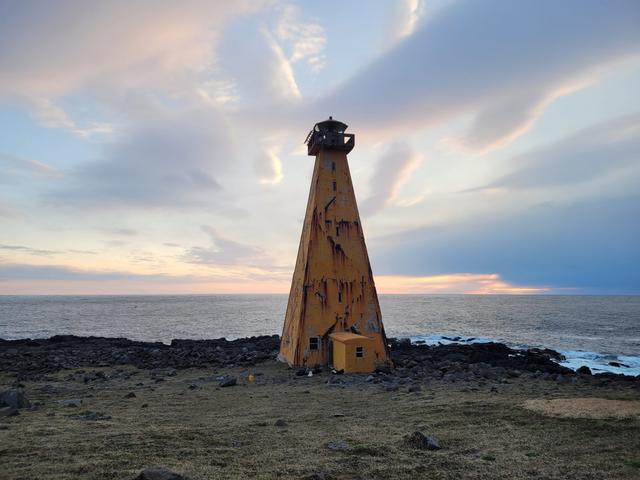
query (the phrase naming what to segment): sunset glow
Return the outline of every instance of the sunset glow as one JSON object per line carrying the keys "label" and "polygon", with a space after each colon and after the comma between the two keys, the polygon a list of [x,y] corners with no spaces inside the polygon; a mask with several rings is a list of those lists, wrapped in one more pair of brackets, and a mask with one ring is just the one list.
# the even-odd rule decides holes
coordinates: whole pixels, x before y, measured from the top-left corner
{"label": "sunset glow", "polygon": [[7,2],[0,16],[0,254],[0,294],[288,293],[314,164],[301,143],[314,123],[331,115],[346,122],[357,139],[349,163],[374,276],[381,293],[477,293],[481,294],[640,293],[640,197],[640,96],[640,13],[636,2],[563,1],[542,6],[537,2],[465,1],[296,2],[287,0],[244,2],[81,2],[66,0],[58,2]]}

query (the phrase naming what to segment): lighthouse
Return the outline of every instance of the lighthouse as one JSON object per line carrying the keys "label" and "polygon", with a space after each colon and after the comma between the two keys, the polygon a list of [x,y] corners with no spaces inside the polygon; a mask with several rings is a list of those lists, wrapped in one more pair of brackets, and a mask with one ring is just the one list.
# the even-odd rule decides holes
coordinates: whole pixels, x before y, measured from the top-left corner
{"label": "lighthouse", "polygon": [[293,366],[311,367],[329,365],[346,373],[366,373],[389,361],[389,352],[382,321],[380,308],[348,164],[347,155],[355,146],[355,134],[345,132],[349,126],[330,117],[315,125],[305,140],[309,155],[316,158],[295,268],[293,275],[281,340],[279,359]]}

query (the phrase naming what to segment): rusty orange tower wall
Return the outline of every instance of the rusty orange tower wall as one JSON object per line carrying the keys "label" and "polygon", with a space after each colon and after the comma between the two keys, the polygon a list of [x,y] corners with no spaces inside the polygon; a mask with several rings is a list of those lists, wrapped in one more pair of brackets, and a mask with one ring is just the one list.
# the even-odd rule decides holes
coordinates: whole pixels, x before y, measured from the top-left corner
{"label": "rusty orange tower wall", "polygon": [[346,155],[354,148],[354,135],[346,133],[347,124],[330,119],[316,124],[307,137],[308,154],[315,157],[315,164],[303,228],[287,308],[281,341],[279,359],[292,365],[311,367],[330,364],[346,372],[368,372],[389,360],[388,348],[381,317],[381,312],[367,251]]}

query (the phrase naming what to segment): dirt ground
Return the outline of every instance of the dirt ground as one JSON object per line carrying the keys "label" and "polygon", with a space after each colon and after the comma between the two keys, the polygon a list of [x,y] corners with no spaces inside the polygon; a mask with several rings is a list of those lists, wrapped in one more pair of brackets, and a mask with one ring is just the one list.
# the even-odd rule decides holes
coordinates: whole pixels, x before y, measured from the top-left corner
{"label": "dirt ground", "polygon": [[[245,478],[326,479],[640,479],[640,420],[635,409],[640,399],[637,387],[627,388],[561,383],[545,380],[519,378],[497,381],[444,382],[435,380],[422,385],[421,392],[409,392],[406,386],[390,391],[363,378],[352,384],[326,384],[331,375],[327,372],[311,377],[298,377],[283,364],[267,362],[250,369],[158,371],[104,368],[81,371],[63,371],[23,383],[24,392],[38,408],[0,420],[0,479],[133,479],[142,468],[161,465],[194,479]],[[594,415],[552,416],[570,410],[588,412],[595,404],[619,410],[631,405],[631,414],[624,417],[588,418]],[[418,450],[404,443],[403,438],[417,430],[436,437],[442,448],[436,451]],[[238,377],[238,385],[221,389],[217,377],[229,374]],[[0,373],[0,389],[10,388],[15,379]],[[82,399],[80,407],[63,406],[61,400]],[[344,450],[330,450],[327,442],[346,442]],[[284,426],[275,426],[276,420],[284,420]]]}

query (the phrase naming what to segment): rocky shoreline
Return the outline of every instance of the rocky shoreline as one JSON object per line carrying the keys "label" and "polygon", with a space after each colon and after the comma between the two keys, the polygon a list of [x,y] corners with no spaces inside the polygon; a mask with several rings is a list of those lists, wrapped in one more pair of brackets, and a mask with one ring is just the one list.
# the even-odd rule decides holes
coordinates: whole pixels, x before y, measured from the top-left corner
{"label": "rocky shoreline", "polygon": [[[17,380],[34,379],[40,375],[78,368],[112,367],[130,365],[139,369],[151,370],[166,369],[247,367],[276,359],[279,345],[279,335],[253,337],[234,340],[219,339],[203,340],[173,340],[170,344],[136,341],[121,338],[60,336],[44,339],[0,340],[0,370],[15,376]],[[610,373],[592,374],[586,366],[575,371],[556,363],[562,359],[561,353],[548,349],[514,350],[500,343],[454,344],[432,346],[413,344],[405,339],[389,339],[394,368],[376,370],[374,379],[387,381],[433,379],[455,382],[483,379],[497,381],[524,376],[556,381],[560,383],[582,381],[601,383],[621,382],[640,385],[640,376],[636,377]],[[309,372],[301,368],[296,374],[301,375]]]}
{"label": "rocky shoreline", "polygon": [[559,364],[561,354],[547,349],[514,350],[500,343],[417,345],[405,340],[390,339],[393,368],[381,368],[370,374],[342,375],[327,368],[305,369],[290,368],[276,360],[280,337],[267,336],[230,340],[173,340],[170,345],[115,338],[56,336],[47,339],[0,341],[0,455],[3,459],[3,478],[165,479],[170,478],[295,478],[331,480],[373,478],[561,478],[571,480],[591,478],[597,470],[604,478],[637,479],[637,443],[640,414],[640,377],[571,370]]}

